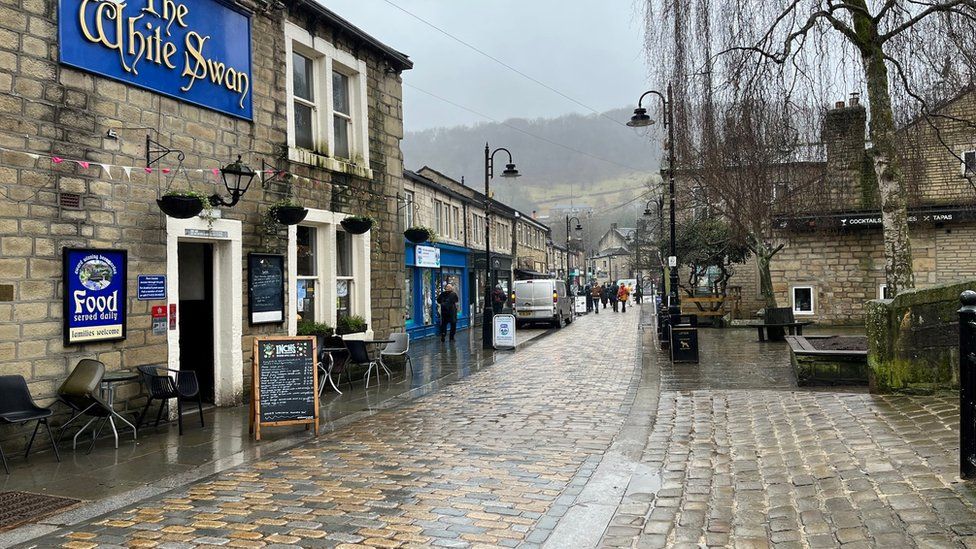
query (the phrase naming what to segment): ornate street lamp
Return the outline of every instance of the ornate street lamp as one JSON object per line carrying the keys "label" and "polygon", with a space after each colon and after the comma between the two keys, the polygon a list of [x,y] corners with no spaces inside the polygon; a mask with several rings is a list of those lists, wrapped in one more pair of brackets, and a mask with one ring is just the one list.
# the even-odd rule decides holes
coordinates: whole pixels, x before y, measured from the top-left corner
{"label": "ornate street lamp", "polygon": [[579,217],[566,215],[566,268],[567,290],[568,292],[571,285],[572,276],[570,269],[570,243],[571,239],[570,224],[572,220],[576,222],[575,230],[578,232],[583,230]]}
{"label": "ornate street lamp", "polygon": [[252,181],[257,173],[241,161],[241,155],[238,155],[237,160],[221,169],[220,171],[225,187],[230,195],[230,199],[226,202],[219,194],[215,194],[209,197],[211,205],[216,206],[221,205],[229,207],[235,206],[247,191]]}
{"label": "ornate street lamp", "polygon": [[483,348],[488,349],[493,348],[493,318],[494,314],[492,300],[492,290],[497,282],[493,283],[491,275],[492,271],[490,230],[491,224],[491,204],[490,181],[494,176],[494,155],[500,151],[505,152],[508,156],[508,162],[500,176],[506,178],[514,178],[522,176],[516,168],[510,151],[504,148],[497,148],[493,152],[487,142],[485,148],[485,221],[486,225],[485,232],[485,284],[483,312]]}

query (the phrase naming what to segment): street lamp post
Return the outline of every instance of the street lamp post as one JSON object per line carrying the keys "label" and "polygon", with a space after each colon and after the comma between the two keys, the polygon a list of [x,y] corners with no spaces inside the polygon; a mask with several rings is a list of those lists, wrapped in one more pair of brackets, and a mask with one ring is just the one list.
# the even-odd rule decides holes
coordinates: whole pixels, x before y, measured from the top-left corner
{"label": "street lamp post", "polygon": [[508,162],[500,177],[511,178],[519,177],[520,175],[513,162],[511,152],[504,148],[498,148],[492,151],[486,142],[485,151],[485,206],[485,285],[483,311],[483,331],[482,336],[483,348],[488,349],[493,348],[493,318],[494,314],[491,293],[494,286],[492,282],[491,245],[490,237],[491,219],[491,206],[490,181],[494,176],[494,155],[500,151],[504,151],[508,156]]}
{"label": "street lamp post", "polygon": [[582,226],[578,217],[566,215],[566,261],[565,259],[566,267],[567,290],[568,292],[571,285],[570,256],[570,234],[571,221],[575,221],[576,223],[575,229],[577,232],[582,230]]}
{"label": "street lamp post", "polygon": [[668,130],[668,169],[670,204],[670,256],[668,261],[670,286],[669,290],[668,311],[672,321],[676,321],[680,314],[680,301],[678,289],[678,275],[676,259],[671,261],[671,257],[676,258],[675,202],[675,151],[672,86],[669,82],[666,92],[666,96],[655,90],[650,90],[641,95],[638,102],[638,107],[634,110],[634,114],[627,125],[633,127],[645,127],[655,123],[647,114],[647,109],[642,107],[642,101],[647,95],[654,94],[661,100],[664,117],[664,125]]}

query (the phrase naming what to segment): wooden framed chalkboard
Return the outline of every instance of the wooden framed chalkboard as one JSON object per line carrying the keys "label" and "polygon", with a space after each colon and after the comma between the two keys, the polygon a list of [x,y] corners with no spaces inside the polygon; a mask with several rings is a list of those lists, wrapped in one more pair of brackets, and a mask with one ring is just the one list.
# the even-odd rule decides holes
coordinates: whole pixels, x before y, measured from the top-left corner
{"label": "wooden framed chalkboard", "polygon": [[314,433],[318,435],[319,422],[318,373],[316,341],[314,336],[300,337],[259,337],[254,340],[252,359],[252,390],[250,420],[250,429],[260,441],[262,426],[305,425],[314,427]]}
{"label": "wooden framed chalkboard", "polygon": [[284,296],[284,256],[277,254],[248,253],[248,301],[249,321],[251,325],[266,324],[280,324],[284,322],[285,307]]}

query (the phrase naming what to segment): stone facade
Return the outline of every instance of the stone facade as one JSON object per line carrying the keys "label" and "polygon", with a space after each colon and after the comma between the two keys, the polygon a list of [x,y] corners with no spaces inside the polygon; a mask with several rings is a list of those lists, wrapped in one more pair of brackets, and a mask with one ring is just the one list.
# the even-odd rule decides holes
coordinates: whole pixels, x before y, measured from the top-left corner
{"label": "stone facade", "polygon": [[[0,366],[4,373],[24,375],[37,402],[48,405],[67,374],[81,358],[98,358],[110,370],[167,362],[174,349],[171,334],[153,335],[149,307],[166,303],[136,300],[135,274],[172,274],[174,248],[166,235],[175,225],[157,207],[155,199],[171,188],[190,188],[204,194],[227,194],[211,172],[241,155],[252,168],[260,168],[263,161],[292,177],[258,176],[240,204],[222,209],[213,229],[240,227],[240,264],[214,282],[218,300],[228,288],[241,288],[241,294],[226,296],[243,307],[233,313],[246,316],[247,290],[236,285],[246,276],[246,254],[253,251],[286,253],[295,231],[266,225],[268,206],[288,195],[304,206],[322,211],[372,215],[379,223],[366,237],[372,290],[368,296],[372,330],[380,335],[403,328],[400,303],[403,242],[397,219],[397,198],[402,192],[402,100],[400,71],[409,68],[409,61],[338,25],[324,11],[293,7],[267,11],[262,3],[251,5],[253,121],[236,118],[59,64],[57,5],[55,1],[12,0],[0,7],[0,146],[0,189],[6,198],[0,202],[0,287],[13,291],[10,301],[0,303]],[[369,162],[332,160],[327,170],[289,160],[287,109],[286,41],[283,31],[286,20],[310,29],[312,34],[364,63]],[[127,337],[122,341],[64,347],[62,340],[61,250],[66,246],[128,249],[129,287]],[[238,318],[239,333],[231,333],[237,381],[228,393],[216,395],[219,404],[240,403],[249,385],[252,337],[294,331],[293,317],[281,325],[252,326]],[[186,153],[181,167],[174,152],[161,160],[150,175],[141,170],[103,169],[96,164],[136,167],[146,166],[146,133],[163,145]],[[137,398],[141,388],[131,383],[119,392],[120,399]],[[52,162],[51,157],[91,162],[87,167],[72,161]],[[63,199],[80,199],[77,207],[65,206]],[[191,225],[207,228],[203,220],[188,220]],[[287,315],[293,316],[295,303],[286,304]]]}

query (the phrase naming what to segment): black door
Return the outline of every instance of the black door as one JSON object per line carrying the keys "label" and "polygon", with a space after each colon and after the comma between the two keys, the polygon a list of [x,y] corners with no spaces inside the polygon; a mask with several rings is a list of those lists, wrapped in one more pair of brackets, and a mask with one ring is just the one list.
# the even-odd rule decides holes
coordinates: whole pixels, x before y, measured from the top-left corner
{"label": "black door", "polygon": [[214,367],[213,286],[212,245],[204,243],[179,243],[178,248],[179,274],[179,308],[178,313],[180,332],[180,369],[195,371],[200,385],[202,399],[207,402],[214,403]]}

